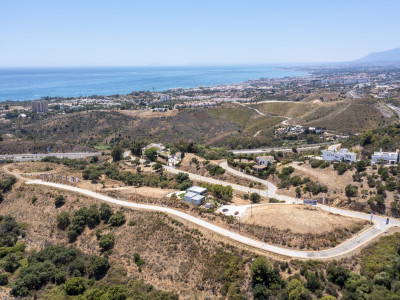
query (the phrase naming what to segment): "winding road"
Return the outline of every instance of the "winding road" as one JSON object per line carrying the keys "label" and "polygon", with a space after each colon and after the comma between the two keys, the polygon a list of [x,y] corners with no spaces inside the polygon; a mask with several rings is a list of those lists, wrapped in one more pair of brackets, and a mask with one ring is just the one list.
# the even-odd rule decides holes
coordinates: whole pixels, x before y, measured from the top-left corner
{"label": "winding road", "polygon": [[[116,199],[111,197],[88,190],[76,187],[38,180],[28,180],[26,184],[37,184],[71,191],[83,194],[100,200],[130,208],[164,212],[170,215],[173,215],[188,221],[219,234],[225,237],[252,247],[286,256],[307,259],[329,259],[343,255],[363,245],[367,242],[381,233],[390,226],[400,226],[400,221],[391,221],[390,225],[386,225],[386,218],[382,217],[374,217],[374,226],[334,248],[320,251],[299,251],[272,245],[239,234],[178,210],[161,206],[135,203]],[[286,201],[286,203],[295,203],[296,199],[286,196],[277,194],[277,187],[273,184],[269,182],[240,172],[229,167],[225,161],[220,165],[229,172],[238,176],[244,177],[264,184],[268,187],[267,191],[251,189],[247,187],[229,183],[215,179],[186,172],[193,180],[206,182],[214,184],[231,185],[233,189],[251,192],[258,192],[263,196],[267,196]],[[370,220],[370,215],[352,211],[321,205],[317,206],[324,210],[343,215],[368,220]],[[178,173],[183,171],[165,166],[165,170],[172,173]]]}

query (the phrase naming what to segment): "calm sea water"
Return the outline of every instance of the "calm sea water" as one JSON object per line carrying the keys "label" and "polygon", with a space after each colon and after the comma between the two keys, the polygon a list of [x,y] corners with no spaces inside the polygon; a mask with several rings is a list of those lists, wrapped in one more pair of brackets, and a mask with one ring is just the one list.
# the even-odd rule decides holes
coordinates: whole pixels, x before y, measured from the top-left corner
{"label": "calm sea water", "polygon": [[32,100],[47,96],[75,97],[80,96],[122,94],[143,90],[160,91],[175,87],[190,88],[200,86],[208,86],[241,82],[252,79],[265,78],[279,78],[287,76],[299,76],[306,75],[306,73],[288,70],[274,66],[217,66],[215,67],[118,67],[96,68],[59,68],[37,69],[0,69],[0,101],[13,100]]}

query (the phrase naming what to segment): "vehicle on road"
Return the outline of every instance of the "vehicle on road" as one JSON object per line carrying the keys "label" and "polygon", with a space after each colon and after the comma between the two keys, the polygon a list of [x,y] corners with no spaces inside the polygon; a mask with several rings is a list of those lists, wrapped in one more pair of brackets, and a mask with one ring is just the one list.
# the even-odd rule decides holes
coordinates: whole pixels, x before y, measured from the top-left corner
{"label": "vehicle on road", "polygon": [[235,211],[234,215],[238,215],[239,213],[239,211]]}
{"label": "vehicle on road", "polygon": [[223,211],[221,212],[227,212],[229,210],[226,208],[221,210]]}

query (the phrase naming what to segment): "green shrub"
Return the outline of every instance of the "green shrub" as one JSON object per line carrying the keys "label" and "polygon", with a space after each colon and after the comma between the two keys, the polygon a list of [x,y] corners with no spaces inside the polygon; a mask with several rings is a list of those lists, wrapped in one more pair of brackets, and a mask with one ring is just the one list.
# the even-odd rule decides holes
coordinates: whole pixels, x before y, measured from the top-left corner
{"label": "green shrub", "polygon": [[8,276],[5,274],[0,274],[0,286],[4,286],[8,284]]}
{"label": "green shrub", "polygon": [[70,216],[68,212],[64,211],[57,215],[57,227],[62,230],[66,230],[70,224]]}
{"label": "green shrub", "polygon": [[64,196],[63,195],[59,195],[55,197],[54,203],[56,207],[57,208],[58,208],[64,205],[66,201],[65,200]]}
{"label": "green shrub", "polygon": [[116,227],[122,226],[126,221],[126,218],[123,212],[122,211],[118,211],[118,212],[110,217],[109,222],[111,226]]}
{"label": "green shrub", "polygon": [[97,279],[99,279],[106,274],[108,270],[110,267],[108,259],[104,257],[92,256],[91,256],[88,263],[87,270],[89,277],[93,277]]}
{"label": "green shrub", "polygon": [[112,249],[114,245],[114,236],[112,233],[108,233],[108,234],[103,235],[100,237],[99,244],[100,248],[104,251],[106,251]]}
{"label": "green shrub", "polygon": [[77,295],[81,294],[85,291],[85,287],[84,280],[82,277],[74,277],[69,279],[68,279],[65,284],[65,290],[68,295]]}
{"label": "green shrub", "polygon": [[106,203],[101,203],[99,210],[100,211],[100,215],[101,221],[102,219],[105,223],[109,223],[108,222],[110,218],[114,213],[112,208]]}

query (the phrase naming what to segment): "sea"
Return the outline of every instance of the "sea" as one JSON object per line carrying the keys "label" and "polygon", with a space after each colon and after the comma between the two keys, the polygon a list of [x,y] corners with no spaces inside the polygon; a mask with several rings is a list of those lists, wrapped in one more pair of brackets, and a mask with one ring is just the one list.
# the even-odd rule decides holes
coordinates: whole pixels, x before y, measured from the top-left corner
{"label": "sea", "polygon": [[127,94],[133,91],[162,91],[172,88],[192,88],[200,86],[214,86],[220,84],[238,83],[253,79],[266,78],[282,78],[288,76],[304,76],[308,73],[292,69],[288,66],[187,66],[183,67],[98,67],[76,68],[0,68],[0,102],[9,100],[20,101],[35,100],[44,97],[73,97],[97,95]]}

